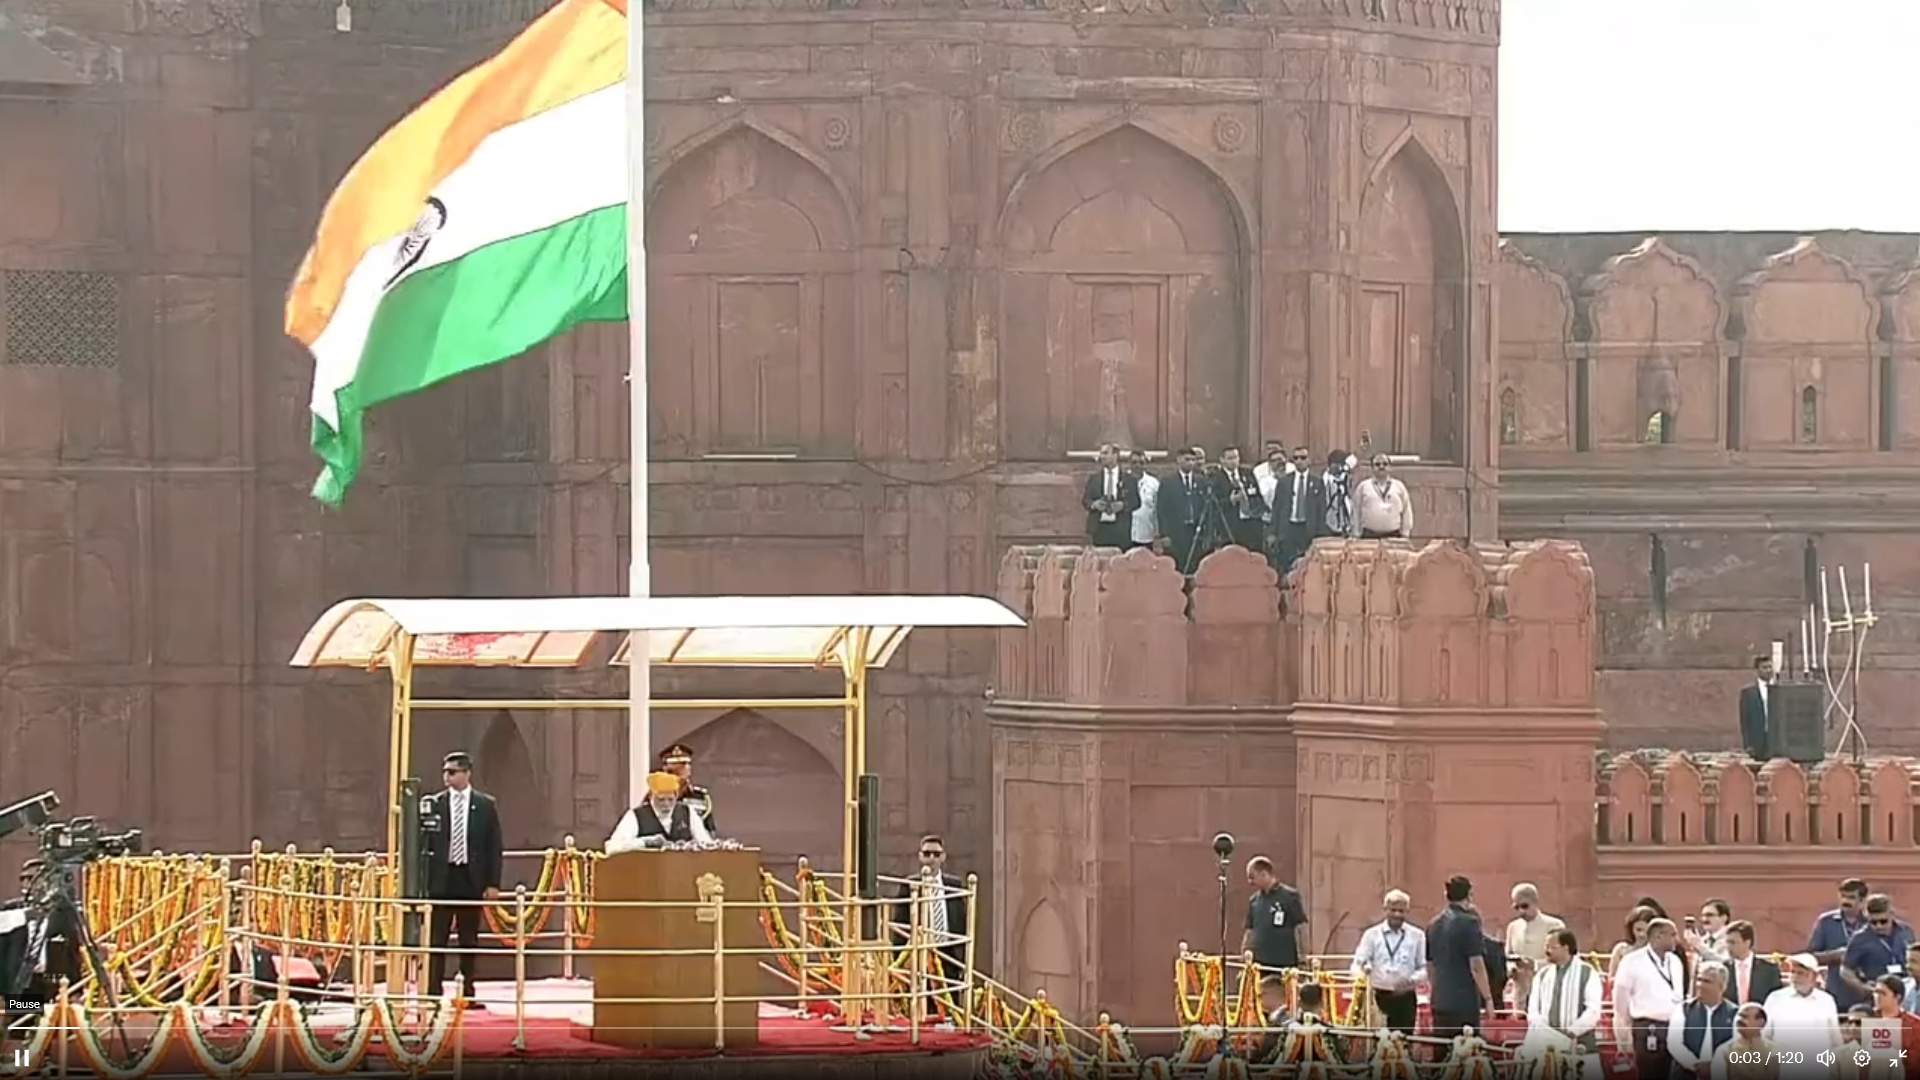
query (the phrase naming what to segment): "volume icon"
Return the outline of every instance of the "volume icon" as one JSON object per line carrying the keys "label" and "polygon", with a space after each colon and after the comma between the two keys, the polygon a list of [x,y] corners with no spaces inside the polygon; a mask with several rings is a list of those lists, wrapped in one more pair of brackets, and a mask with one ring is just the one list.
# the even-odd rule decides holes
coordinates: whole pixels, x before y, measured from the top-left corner
{"label": "volume icon", "polygon": [[1832,1050],[1826,1050],[1815,1056],[1816,1060],[1823,1066],[1830,1066],[1834,1064],[1836,1056]]}

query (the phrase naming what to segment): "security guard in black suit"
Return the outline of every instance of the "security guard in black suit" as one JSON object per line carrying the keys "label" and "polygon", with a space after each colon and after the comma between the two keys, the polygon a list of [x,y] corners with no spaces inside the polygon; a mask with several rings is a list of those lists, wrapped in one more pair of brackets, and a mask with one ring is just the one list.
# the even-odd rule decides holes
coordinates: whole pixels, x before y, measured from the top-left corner
{"label": "security guard in black suit", "polygon": [[710,835],[719,836],[713,810],[713,799],[709,789],[691,783],[691,771],[693,760],[691,749],[682,743],[675,743],[662,750],[659,755],[661,770],[677,776],[681,783],[678,799],[694,812],[700,814]]}
{"label": "security guard in black suit", "polygon": [[[457,941],[460,974],[465,978],[465,993],[471,996],[476,973],[476,952],[482,916],[480,901],[498,898],[502,879],[504,846],[501,823],[495,799],[471,785],[472,759],[466,752],[456,751],[445,756],[442,773],[447,787],[427,798],[440,827],[428,835],[428,897],[432,900],[466,901],[458,904],[435,904],[431,912],[429,948],[444,948],[451,930]],[[435,998],[441,995],[447,954],[436,951],[429,960],[427,995]]]}

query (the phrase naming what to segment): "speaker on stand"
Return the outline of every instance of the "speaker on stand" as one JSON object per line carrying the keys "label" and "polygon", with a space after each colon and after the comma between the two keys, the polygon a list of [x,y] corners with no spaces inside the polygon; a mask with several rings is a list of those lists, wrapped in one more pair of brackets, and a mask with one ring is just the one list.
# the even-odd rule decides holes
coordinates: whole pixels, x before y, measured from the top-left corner
{"label": "speaker on stand", "polygon": [[1825,718],[1828,692],[1823,683],[1816,680],[1772,683],[1768,688],[1766,756],[1770,759],[1781,758],[1803,765],[1815,765],[1825,760]]}

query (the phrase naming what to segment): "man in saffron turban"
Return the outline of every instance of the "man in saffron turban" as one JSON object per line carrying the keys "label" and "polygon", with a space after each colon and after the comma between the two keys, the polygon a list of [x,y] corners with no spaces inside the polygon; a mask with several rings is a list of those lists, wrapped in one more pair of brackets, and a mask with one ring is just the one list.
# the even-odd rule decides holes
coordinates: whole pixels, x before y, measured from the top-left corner
{"label": "man in saffron turban", "polygon": [[701,815],[694,813],[689,804],[680,798],[681,778],[671,773],[662,771],[649,774],[647,781],[647,800],[626,812],[606,842],[605,849],[609,855],[630,851],[662,848],[674,842],[709,842],[713,839]]}

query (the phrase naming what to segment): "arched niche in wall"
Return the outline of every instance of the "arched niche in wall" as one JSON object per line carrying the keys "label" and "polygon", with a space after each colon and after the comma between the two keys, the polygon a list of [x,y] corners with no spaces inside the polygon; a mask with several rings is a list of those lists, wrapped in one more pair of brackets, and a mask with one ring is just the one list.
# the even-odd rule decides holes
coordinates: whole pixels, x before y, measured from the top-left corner
{"label": "arched niche in wall", "polygon": [[1004,452],[1014,459],[1047,459],[1112,443],[1153,449],[1198,444],[1215,448],[1238,440],[1247,390],[1247,251],[1242,217],[1226,181],[1172,137],[1132,121],[1098,126],[1066,140],[1038,158],[1014,183],[1002,221],[1002,411]]}
{"label": "arched niche in wall", "polygon": [[1465,258],[1457,203],[1444,171],[1410,127],[1378,158],[1364,189],[1357,246],[1362,281],[1355,311],[1357,331],[1350,404],[1355,445],[1364,439],[1370,450],[1419,455],[1435,461],[1457,461],[1463,444],[1465,349],[1463,318]]}

